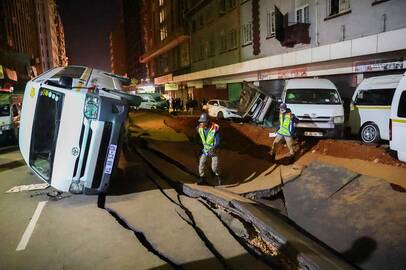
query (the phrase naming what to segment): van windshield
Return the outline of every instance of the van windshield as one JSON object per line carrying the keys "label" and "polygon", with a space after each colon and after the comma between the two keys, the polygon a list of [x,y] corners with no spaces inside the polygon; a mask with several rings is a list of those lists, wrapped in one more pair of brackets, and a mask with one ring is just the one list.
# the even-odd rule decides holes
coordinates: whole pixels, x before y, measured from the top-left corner
{"label": "van windshield", "polygon": [[287,89],[286,95],[285,102],[291,104],[342,104],[337,90],[333,89]]}
{"label": "van windshield", "polygon": [[58,136],[59,126],[61,116],[63,101],[63,95],[62,93],[45,89],[41,89],[37,101],[32,130],[30,156],[30,166],[47,181],[51,180],[52,166],[55,150],[56,142]]}
{"label": "van windshield", "polygon": [[0,116],[10,116],[10,105],[8,104],[0,104]]}

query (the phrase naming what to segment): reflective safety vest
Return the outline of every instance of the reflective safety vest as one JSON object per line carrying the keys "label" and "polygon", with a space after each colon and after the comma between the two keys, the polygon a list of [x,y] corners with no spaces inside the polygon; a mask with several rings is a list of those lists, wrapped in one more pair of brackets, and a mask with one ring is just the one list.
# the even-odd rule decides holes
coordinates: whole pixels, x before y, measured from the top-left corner
{"label": "reflective safety vest", "polygon": [[279,117],[280,127],[278,131],[278,134],[285,136],[291,136],[291,130],[292,120],[291,113],[286,113],[284,114],[280,113]]}
{"label": "reflective safety vest", "polygon": [[215,136],[219,129],[219,125],[212,123],[210,128],[207,134],[207,136],[206,137],[204,133],[204,129],[202,126],[198,129],[200,137],[202,141],[203,147],[203,153],[206,154],[214,147],[215,141]]}

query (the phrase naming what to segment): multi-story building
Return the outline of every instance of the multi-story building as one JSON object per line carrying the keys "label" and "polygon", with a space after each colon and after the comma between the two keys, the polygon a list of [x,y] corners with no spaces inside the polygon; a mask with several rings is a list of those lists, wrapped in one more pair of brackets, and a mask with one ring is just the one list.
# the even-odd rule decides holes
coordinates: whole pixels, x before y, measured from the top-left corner
{"label": "multi-story building", "polygon": [[126,42],[124,30],[124,25],[123,20],[121,20],[115,24],[112,31],[109,36],[110,51],[111,69],[112,73],[120,75],[128,75],[127,71],[126,58]]}
{"label": "multi-story building", "polygon": [[44,71],[56,66],[60,66],[67,65],[67,61],[63,29],[62,23],[60,19],[55,0],[35,0],[36,4],[36,14],[39,38],[40,46],[40,54],[42,67]]}
{"label": "multi-story building", "polygon": [[23,0],[19,1],[5,0],[0,0],[0,64],[4,73],[2,77],[7,78],[14,82],[19,81],[24,81],[30,79],[30,76],[34,76],[36,72],[40,67],[40,61],[37,31],[36,24],[36,18],[34,0]]}
{"label": "multi-story building", "polygon": [[[154,78],[154,84],[163,85],[168,82],[172,81],[172,77],[182,73],[190,72],[189,39],[189,35],[187,25],[183,15],[185,9],[187,4],[185,0],[143,0],[145,48],[145,52],[140,58],[140,62],[147,64],[148,72],[149,77]],[[187,99],[187,91],[181,86],[171,94]]]}
{"label": "multi-story building", "polygon": [[[123,0],[122,3],[122,7],[123,21],[117,26],[122,29],[115,28],[116,35],[121,35],[121,31],[123,31],[125,43],[124,45],[117,44],[117,50],[122,50],[124,47],[126,72],[130,78],[134,78],[139,81],[147,78],[147,71],[145,63],[140,63],[139,59],[144,52],[144,37],[142,24],[143,12],[143,1]],[[114,32],[113,37],[114,39]]]}
{"label": "multi-story building", "polygon": [[56,23],[57,34],[58,48],[58,52],[59,62],[61,66],[67,66],[68,64],[68,58],[66,54],[66,50],[65,39],[64,29],[63,24],[61,18],[59,14],[57,14]]}
{"label": "multi-story building", "polygon": [[[406,66],[406,18],[403,13],[406,8],[406,1],[400,0],[246,0],[242,1],[224,0],[215,1],[199,1],[189,20],[189,24],[192,31],[191,40],[192,61],[190,73],[172,76],[172,83],[183,84],[193,84],[203,89],[208,85],[220,89],[229,88],[243,81],[256,81],[263,88],[276,95],[282,90],[284,83],[287,78],[322,76],[331,79],[338,87],[344,98],[351,96],[354,88],[363,78],[379,74],[404,73]],[[214,32],[208,29],[217,24],[216,20],[206,23],[213,14],[220,20],[225,6],[232,6],[235,1],[237,11],[232,10],[222,16],[229,16],[228,20],[239,20],[237,48],[233,50],[234,42],[232,36],[227,40],[221,38],[222,30],[220,26]],[[239,57],[222,58],[227,47],[227,52],[235,50]],[[203,11],[212,2],[214,3],[210,9],[211,13]],[[210,32],[217,37],[212,39]],[[199,37],[197,43],[195,37]]]}

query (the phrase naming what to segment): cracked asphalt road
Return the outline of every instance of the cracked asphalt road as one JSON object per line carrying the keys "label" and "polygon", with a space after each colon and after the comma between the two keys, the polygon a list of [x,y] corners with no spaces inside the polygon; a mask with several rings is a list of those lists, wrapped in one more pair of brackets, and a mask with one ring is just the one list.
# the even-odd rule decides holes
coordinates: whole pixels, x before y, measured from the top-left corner
{"label": "cracked asphalt road", "polygon": [[[17,185],[40,183],[24,164],[14,165],[22,158],[17,151],[1,154],[0,187],[0,269],[168,269],[270,269],[270,267],[250,254],[230,233],[217,216],[199,201],[179,194],[135,156],[130,157],[130,161],[121,161],[116,183],[111,187],[111,194],[105,198],[105,209],[98,208],[98,196],[73,196],[57,201],[49,201],[46,195],[41,195],[41,191],[36,191],[5,194],[6,190]],[[25,248],[20,251],[16,250],[39,202],[47,201],[41,213]]]}

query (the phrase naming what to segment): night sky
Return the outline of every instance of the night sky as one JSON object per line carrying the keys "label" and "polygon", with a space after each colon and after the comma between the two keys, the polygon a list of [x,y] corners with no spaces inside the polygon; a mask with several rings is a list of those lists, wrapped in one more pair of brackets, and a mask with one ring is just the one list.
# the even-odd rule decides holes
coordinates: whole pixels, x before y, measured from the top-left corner
{"label": "night sky", "polygon": [[109,34],[115,21],[120,14],[118,0],[57,0],[58,9],[60,13],[64,25],[67,54],[70,65],[81,65],[88,66],[108,71],[111,71],[110,63],[109,40]]}

